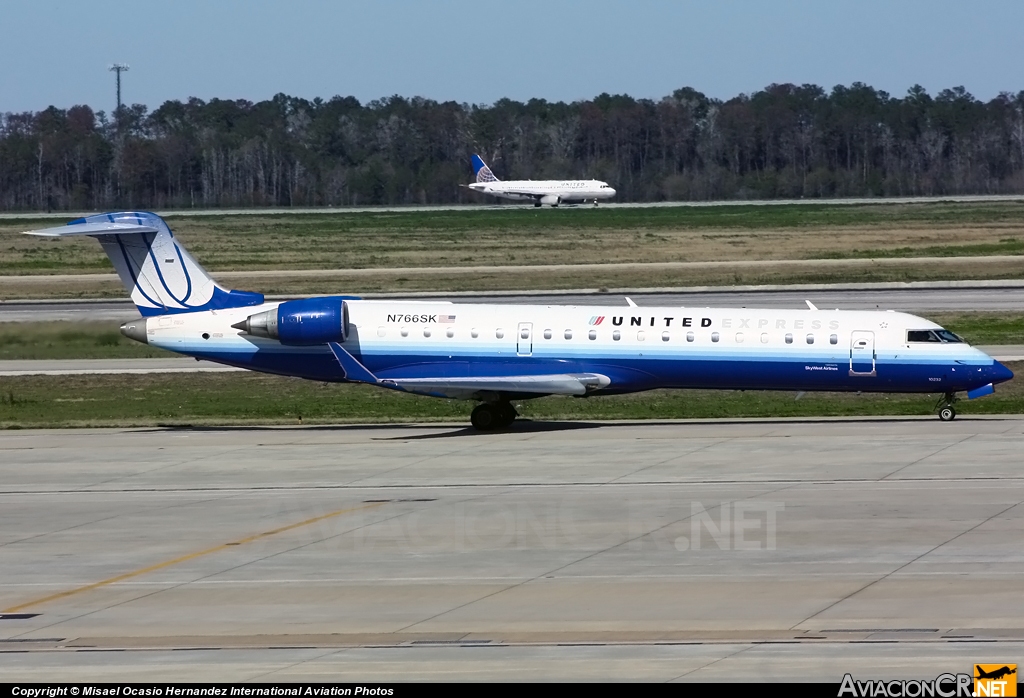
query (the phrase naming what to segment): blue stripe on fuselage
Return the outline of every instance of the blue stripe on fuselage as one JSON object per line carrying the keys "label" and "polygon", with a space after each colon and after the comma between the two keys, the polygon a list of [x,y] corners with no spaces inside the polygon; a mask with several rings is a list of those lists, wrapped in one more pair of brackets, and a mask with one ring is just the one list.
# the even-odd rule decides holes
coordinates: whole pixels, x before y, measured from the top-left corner
{"label": "blue stripe on fuselage", "polygon": [[[875,376],[850,375],[849,358],[820,355],[788,356],[734,355],[730,356],[712,355],[707,352],[639,357],[579,355],[558,357],[530,356],[478,356],[462,355],[357,353],[352,354],[380,378],[474,377],[591,372],[607,375],[613,380],[608,392],[631,392],[661,387],[692,388],[820,390],[882,392],[946,392],[971,390],[992,382],[1000,364],[971,357],[969,363],[959,363],[955,357],[920,359],[916,357],[878,358]],[[209,360],[258,371],[325,381],[344,381],[344,373],[328,347],[272,349],[255,347],[247,351],[231,351],[214,346],[177,347],[173,350]]]}

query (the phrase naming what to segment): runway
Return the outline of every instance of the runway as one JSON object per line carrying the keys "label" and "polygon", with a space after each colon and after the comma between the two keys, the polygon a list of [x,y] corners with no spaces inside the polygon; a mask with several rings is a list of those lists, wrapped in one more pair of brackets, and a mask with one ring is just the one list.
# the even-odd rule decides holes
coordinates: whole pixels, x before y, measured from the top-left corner
{"label": "runway", "polygon": [[931,678],[943,672],[967,672],[974,662],[1016,662],[1024,651],[1024,555],[1022,551],[1024,418],[926,419],[753,420],[650,423],[518,424],[508,433],[482,435],[458,426],[0,431],[0,681],[147,681],[188,679],[196,681],[459,680],[839,681],[847,671],[858,679]]}
{"label": "runway", "polygon": [[[862,284],[852,288],[847,285],[776,286],[764,288],[677,289],[660,291],[623,289],[619,292],[599,292],[595,289],[564,292],[544,291],[529,293],[498,293],[366,294],[367,299],[392,298],[408,298],[416,300],[449,300],[460,303],[482,303],[560,305],[625,305],[626,294],[637,304],[696,307],[739,307],[806,308],[805,300],[810,300],[819,307],[852,310],[890,309],[916,313],[966,311],[1024,312],[1024,282],[1014,281],[991,282],[925,282],[917,284]],[[139,316],[134,306],[129,300],[87,300],[89,301],[0,302],[0,322],[57,321],[101,321],[122,322]],[[286,297],[270,296],[267,300],[281,300]]]}
{"label": "runway", "polygon": [[[832,205],[879,205],[943,203],[990,203],[1022,201],[1024,196],[1019,195],[965,195],[961,196],[869,198],[805,199],[632,202],[608,202],[600,204],[600,208],[649,208],[747,206]],[[167,210],[155,213],[166,218],[182,217],[211,216],[342,214],[365,213],[392,213],[509,210],[533,211],[534,207],[528,204],[490,203],[476,204],[465,203],[459,204],[343,207],[220,209]],[[45,219],[49,218],[70,219],[92,215],[100,211],[78,212],[0,212],[0,219]],[[590,205],[576,205],[564,204],[560,209],[569,211],[579,208],[590,209]]]}

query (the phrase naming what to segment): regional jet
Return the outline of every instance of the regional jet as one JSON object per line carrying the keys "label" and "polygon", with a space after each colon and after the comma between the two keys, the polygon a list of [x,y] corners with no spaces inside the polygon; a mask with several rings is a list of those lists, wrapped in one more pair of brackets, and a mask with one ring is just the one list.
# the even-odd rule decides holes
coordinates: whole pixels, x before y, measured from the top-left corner
{"label": "regional jet", "polygon": [[520,201],[532,201],[536,207],[547,205],[555,207],[563,203],[586,203],[591,202],[596,206],[599,200],[613,197],[616,191],[605,182],[594,180],[559,180],[537,181],[530,180],[510,181],[499,181],[479,155],[473,154],[471,160],[476,181],[466,186],[474,191],[502,198]]}
{"label": "regional jet", "polygon": [[513,402],[549,395],[593,397],[668,388],[905,393],[940,393],[939,417],[945,421],[953,420],[958,392],[974,399],[994,392],[994,386],[1014,377],[1008,368],[935,323],[900,311],[821,311],[809,303],[806,309],[692,308],[677,307],[504,305],[388,300],[369,301],[350,296],[324,296],[270,303],[259,293],[224,289],[190,256],[161,217],[144,211],[92,215],[59,227],[29,232],[44,237],[94,236],[107,253],[142,317],[120,326],[126,337],[188,356],[252,370],[325,382],[363,383],[394,391],[477,402],[470,421],[480,431],[508,427],[517,416]]}

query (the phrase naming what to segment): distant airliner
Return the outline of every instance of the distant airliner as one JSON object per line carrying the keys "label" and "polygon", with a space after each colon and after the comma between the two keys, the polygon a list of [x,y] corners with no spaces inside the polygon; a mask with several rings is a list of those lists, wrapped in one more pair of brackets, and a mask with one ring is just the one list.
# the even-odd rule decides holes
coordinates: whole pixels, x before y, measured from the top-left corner
{"label": "distant airliner", "polygon": [[475,191],[506,199],[533,201],[535,206],[548,205],[555,207],[562,203],[586,203],[591,202],[595,205],[602,199],[610,199],[617,192],[605,182],[594,180],[558,180],[536,181],[531,180],[509,181],[499,181],[479,155],[474,154],[471,159],[476,182],[466,186]]}
{"label": "distant airliner", "polygon": [[92,236],[99,240],[143,317],[120,326],[124,336],[186,355],[253,370],[323,381],[363,383],[421,395],[479,401],[470,420],[481,431],[510,425],[517,415],[511,401],[550,395],[593,396],[628,393],[658,388],[757,389],[796,391],[849,391],[942,394],[940,419],[954,419],[956,393],[965,391],[970,399],[992,393],[996,384],[1014,377],[1009,369],[938,325],[913,315],[888,311],[838,311],[777,309],[652,307],[547,306],[475,304],[394,300],[368,301],[344,295],[266,303],[262,294],[222,289],[185,250],[162,219],[153,213],[126,212],[96,215],[30,234],[47,237]]}

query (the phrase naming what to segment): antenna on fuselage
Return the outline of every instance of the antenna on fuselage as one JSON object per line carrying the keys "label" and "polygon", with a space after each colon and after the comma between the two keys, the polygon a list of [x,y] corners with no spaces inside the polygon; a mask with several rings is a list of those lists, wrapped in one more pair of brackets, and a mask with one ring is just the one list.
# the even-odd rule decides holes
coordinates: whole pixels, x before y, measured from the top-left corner
{"label": "antenna on fuselage", "polygon": [[638,307],[636,303],[630,298],[627,296],[625,299],[629,307]]}
{"label": "antenna on fuselage", "polygon": [[815,311],[819,310],[818,309],[812,302],[808,300],[804,300],[810,310]]}

